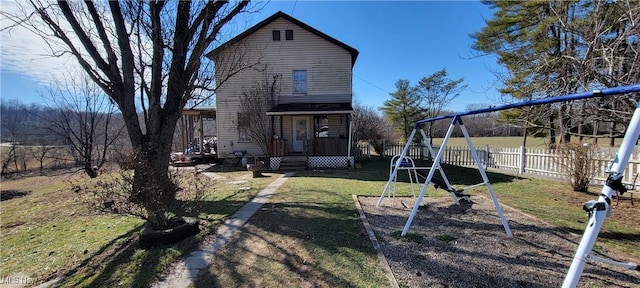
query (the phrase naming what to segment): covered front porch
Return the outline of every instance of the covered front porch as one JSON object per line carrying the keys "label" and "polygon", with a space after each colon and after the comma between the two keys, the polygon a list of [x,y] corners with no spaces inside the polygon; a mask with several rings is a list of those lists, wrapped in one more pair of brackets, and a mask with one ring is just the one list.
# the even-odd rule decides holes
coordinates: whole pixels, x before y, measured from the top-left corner
{"label": "covered front porch", "polygon": [[271,165],[271,169],[279,169],[282,161],[288,157],[306,158],[307,168],[327,168],[352,167],[353,161],[351,154],[351,116],[353,109],[349,103],[314,104],[308,103],[295,103],[293,104],[281,104],[274,107],[267,112],[273,133],[269,140],[268,147]]}

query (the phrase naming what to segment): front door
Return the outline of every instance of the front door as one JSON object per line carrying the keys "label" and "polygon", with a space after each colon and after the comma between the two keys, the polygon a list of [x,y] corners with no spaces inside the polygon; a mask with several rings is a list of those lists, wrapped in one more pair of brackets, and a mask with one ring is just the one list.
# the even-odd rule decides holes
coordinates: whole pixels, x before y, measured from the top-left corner
{"label": "front door", "polygon": [[293,144],[292,142],[293,148],[293,152],[303,152],[308,133],[309,127],[308,117],[294,117],[293,120]]}

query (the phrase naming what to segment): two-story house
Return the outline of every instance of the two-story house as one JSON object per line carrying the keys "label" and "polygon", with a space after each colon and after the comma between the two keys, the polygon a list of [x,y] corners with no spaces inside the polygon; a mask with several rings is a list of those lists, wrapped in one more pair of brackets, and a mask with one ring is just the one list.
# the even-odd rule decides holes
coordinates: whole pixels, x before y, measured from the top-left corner
{"label": "two-story house", "polygon": [[[288,157],[303,158],[308,168],[329,167],[347,167],[354,164],[351,154],[352,77],[352,69],[358,55],[357,50],[282,12],[278,12],[206,54],[216,62],[217,145],[219,158],[237,157],[239,151],[245,151],[249,154],[270,157],[269,162],[272,169],[278,169],[281,162]],[[264,126],[267,151],[263,149],[247,130],[251,121],[259,121]],[[260,117],[247,114],[247,106],[259,102],[265,114]],[[258,92],[268,98],[260,101],[247,97]]]}

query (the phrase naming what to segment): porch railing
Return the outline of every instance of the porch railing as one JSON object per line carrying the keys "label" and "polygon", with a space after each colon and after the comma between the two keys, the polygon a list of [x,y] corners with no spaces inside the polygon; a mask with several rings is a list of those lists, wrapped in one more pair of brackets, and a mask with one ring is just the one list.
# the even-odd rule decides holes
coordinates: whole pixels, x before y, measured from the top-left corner
{"label": "porch railing", "polygon": [[[316,138],[316,139],[305,141],[304,154],[316,156],[347,156],[348,152],[348,139],[344,138]],[[268,152],[272,156],[286,156],[289,152],[287,146],[288,139],[272,139],[269,140]]]}
{"label": "porch railing", "polygon": [[287,140],[285,139],[277,139],[271,138],[269,141],[269,145],[268,150],[269,148],[269,154],[272,156],[283,156],[287,155],[288,151],[287,150]]}
{"label": "porch railing", "polygon": [[348,139],[344,138],[317,138],[312,140],[311,139],[312,144],[310,154],[317,156],[346,156],[348,153]]}

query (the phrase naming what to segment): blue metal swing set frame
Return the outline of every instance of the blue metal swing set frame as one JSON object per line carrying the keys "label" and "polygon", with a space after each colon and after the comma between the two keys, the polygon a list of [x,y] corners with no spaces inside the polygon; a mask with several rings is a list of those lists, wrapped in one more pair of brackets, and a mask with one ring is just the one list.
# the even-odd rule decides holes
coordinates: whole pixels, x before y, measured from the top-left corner
{"label": "blue metal swing set frame", "polygon": [[[422,124],[448,119],[452,119],[439,150],[434,159],[431,167],[427,167],[428,173],[421,173],[425,180],[401,234],[405,236],[409,229],[429,185],[443,188],[452,193],[456,205],[458,198],[453,194],[460,191],[452,188],[440,165],[447,143],[456,127],[460,128],[466,140],[483,182],[470,187],[486,186],[507,235],[513,237],[510,227],[487,176],[486,172],[462,120],[462,117],[475,114],[489,113],[509,109],[540,105],[584,99],[640,92],[640,84],[634,84],[555,97],[551,97],[488,108],[453,114],[417,121],[401,154],[397,155],[391,163],[389,179],[377,203],[380,206],[386,194],[395,194],[395,182],[399,170],[409,170],[410,176],[412,167],[407,166],[407,152],[416,133],[421,133],[424,145],[434,152],[422,128]],[[597,200],[586,202],[583,208],[588,214],[588,222],[562,286],[566,288],[576,286],[583,271],[585,263],[589,261],[597,261],[634,270],[640,270],[638,264],[618,262],[591,254],[592,249],[605,218],[611,213],[610,207],[612,197],[617,191],[624,192],[624,186],[622,182],[624,171],[637,140],[640,135],[640,103],[638,103],[619,149],[608,171],[608,178]],[[434,177],[436,170],[440,172],[444,181]],[[414,174],[417,167],[413,167]]]}

